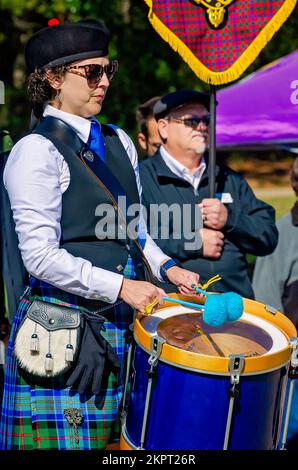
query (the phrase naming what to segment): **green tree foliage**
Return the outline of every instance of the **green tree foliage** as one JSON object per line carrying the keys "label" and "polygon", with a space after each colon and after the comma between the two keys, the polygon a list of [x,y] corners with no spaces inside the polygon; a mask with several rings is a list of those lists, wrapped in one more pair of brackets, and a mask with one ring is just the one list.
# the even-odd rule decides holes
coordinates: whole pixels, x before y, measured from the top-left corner
{"label": "green tree foliage", "polygon": [[[189,87],[199,89],[206,89],[206,85],[202,83],[174,51],[160,37],[152,28],[147,18],[148,8],[143,0],[99,0],[82,2],[78,0],[0,0],[0,79],[4,81],[6,89],[6,105],[0,108],[0,126],[10,129],[14,138],[18,138],[26,131],[30,112],[26,96],[25,67],[23,56],[24,44],[33,32],[47,25],[47,21],[52,17],[57,17],[63,22],[69,20],[77,20],[82,18],[95,17],[102,19],[111,31],[111,39],[110,57],[119,59],[120,68],[104,104],[102,119],[106,122],[113,122],[123,127],[133,136],[135,129],[135,112],[137,105],[154,95],[162,94],[176,89]],[[246,73],[249,73],[267,63],[298,48],[298,7],[291,17]]]}

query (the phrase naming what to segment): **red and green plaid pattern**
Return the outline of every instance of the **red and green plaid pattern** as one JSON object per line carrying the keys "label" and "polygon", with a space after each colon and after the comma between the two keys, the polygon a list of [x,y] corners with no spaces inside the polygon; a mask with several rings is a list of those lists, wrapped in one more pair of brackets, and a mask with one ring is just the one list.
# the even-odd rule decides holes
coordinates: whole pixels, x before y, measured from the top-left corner
{"label": "red and green plaid pattern", "polygon": [[[101,393],[98,397],[86,394],[80,395],[76,390],[66,388],[65,383],[67,378],[62,376],[54,380],[34,381],[19,370],[13,352],[14,339],[17,329],[31,303],[24,297],[15,316],[8,350],[3,403],[0,426],[0,449],[23,450],[43,449],[74,450],[106,449],[107,443],[119,438],[119,411],[123,390],[123,380],[118,385],[115,376],[111,373],[105,383],[104,378]],[[121,375],[123,379],[125,370],[125,359],[127,348],[125,337],[129,325],[132,321],[132,309],[127,305],[120,303],[102,314],[108,318],[104,324],[105,329],[101,333],[115,349],[122,363]],[[68,422],[64,415],[64,409],[79,409],[83,416],[83,422],[78,427],[78,442],[76,442],[74,428]],[[46,294],[43,299],[57,301],[57,289],[44,283],[42,287]],[[135,278],[133,265],[130,258],[123,275],[128,278]],[[75,305],[81,304],[79,296]]]}
{"label": "red and green plaid pattern", "polygon": [[[152,22],[152,14],[156,16],[167,29],[171,31],[208,70],[218,73],[228,70],[242,55],[262,31],[267,24],[276,16],[283,5],[288,3],[284,18],[276,18],[278,24],[273,27],[276,31],[281,25],[295,5],[295,0],[235,0],[225,8],[227,13],[226,20],[216,29],[208,24],[206,9],[199,1],[181,0],[144,0],[152,8],[148,17]],[[173,44],[173,40],[168,40],[172,47],[177,51],[177,44]],[[153,22],[153,26],[161,33],[160,27]],[[258,52],[265,46],[268,38],[260,48]],[[178,52],[183,56],[183,52],[178,48]]]}
{"label": "red and green plaid pattern", "polygon": [[[10,450],[33,450],[37,449],[44,450],[56,449],[61,450],[76,450],[105,449],[114,431],[114,427],[118,416],[118,411],[122,394],[122,388],[117,386],[115,377],[111,374],[107,385],[99,397],[80,395],[76,392],[65,389],[64,380],[56,380],[52,387],[46,388],[42,386],[30,383],[28,379],[18,375],[17,380],[12,433]],[[78,426],[78,442],[76,442],[74,428],[70,426],[64,415],[64,409],[80,409],[83,415],[83,423]]]}

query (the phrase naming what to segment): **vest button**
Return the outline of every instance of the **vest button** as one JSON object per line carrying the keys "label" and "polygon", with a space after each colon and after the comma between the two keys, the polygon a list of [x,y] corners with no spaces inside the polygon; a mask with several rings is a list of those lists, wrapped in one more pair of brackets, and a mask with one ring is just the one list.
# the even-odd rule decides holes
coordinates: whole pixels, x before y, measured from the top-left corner
{"label": "vest button", "polygon": [[52,326],[55,322],[55,321],[52,317],[49,321],[49,322]]}

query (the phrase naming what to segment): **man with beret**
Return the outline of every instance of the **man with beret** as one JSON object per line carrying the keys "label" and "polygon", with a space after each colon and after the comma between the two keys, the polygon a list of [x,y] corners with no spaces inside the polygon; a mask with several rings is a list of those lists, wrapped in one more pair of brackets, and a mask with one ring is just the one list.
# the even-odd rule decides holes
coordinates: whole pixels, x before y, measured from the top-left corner
{"label": "man with beret", "polygon": [[[180,262],[183,267],[199,273],[202,284],[218,273],[223,279],[209,288],[218,292],[235,291],[245,297],[253,298],[253,292],[247,269],[246,253],[262,256],[272,253],[277,243],[278,235],[274,220],[274,209],[256,198],[253,192],[242,176],[219,162],[216,166],[216,197],[210,198],[208,192],[208,156],[206,152],[208,144],[209,104],[209,95],[192,90],[180,90],[162,97],[154,106],[153,113],[156,119],[162,144],[154,158],[148,159],[141,164],[140,173],[143,190],[142,202],[147,210],[148,229],[158,246],[167,254]],[[167,215],[162,213],[166,207],[174,209]],[[202,218],[197,214],[200,208]],[[177,206],[181,209],[179,214]],[[167,228],[168,234],[164,236]]]}
{"label": "man with beret", "polygon": [[[100,125],[95,117],[100,111],[111,81],[117,70],[117,62],[108,59],[109,34],[107,29],[95,19],[46,28],[34,34],[27,44],[25,54],[29,75],[28,86],[29,96],[37,122],[34,132],[20,140],[13,148],[4,171],[4,181],[10,200],[23,261],[30,276],[29,289],[25,291],[15,316],[9,345],[1,421],[0,448],[20,450],[46,449],[77,450],[103,449],[119,432],[119,411],[123,390],[123,373],[126,369],[127,331],[133,319],[133,309],[148,314],[148,304],[162,304],[164,292],[152,283],[155,277],[161,280],[165,276],[184,293],[194,293],[193,284],[198,282],[199,276],[181,268],[159,249],[144,229],[133,232],[128,226],[129,216],[120,209],[118,201],[125,199],[127,206],[139,203],[141,191],[136,150],[125,132],[113,126]],[[63,357],[55,357],[54,332],[39,338],[38,333],[41,319],[67,329],[71,317],[62,308],[70,308],[75,319],[79,310],[82,330],[79,350],[75,356],[71,353],[74,349],[70,332],[64,338]],[[18,350],[18,362],[14,353],[15,339],[31,304],[35,321],[29,349],[21,344]],[[41,342],[48,350],[37,371],[34,360],[41,350]],[[57,362],[62,363],[62,372],[53,375]],[[104,211],[109,207],[107,223]],[[109,232],[102,230],[107,224]]]}

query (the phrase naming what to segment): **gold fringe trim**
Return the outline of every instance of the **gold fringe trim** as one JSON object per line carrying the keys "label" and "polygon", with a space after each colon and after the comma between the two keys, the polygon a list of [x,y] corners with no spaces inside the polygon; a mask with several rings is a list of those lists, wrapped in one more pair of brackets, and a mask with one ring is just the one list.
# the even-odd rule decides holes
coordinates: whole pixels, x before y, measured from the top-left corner
{"label": "gold fringe trim", "polygon": [[152,0],[144,0],[150,9],[148,17],[153,27],[162,38],[165,41],[171,46],[173,50],[179,53],[182,58],[199,78],[205,82],[215,85],[221,85],[236,80],[252,63],[256,59],[260,52],[267,44],[291,14],[296,5],[297,0],[286,0],[275,15],[231,67],[225,71],[221,72],[216,72],[209,70],[173,32],[165,26],[152,10]]}

